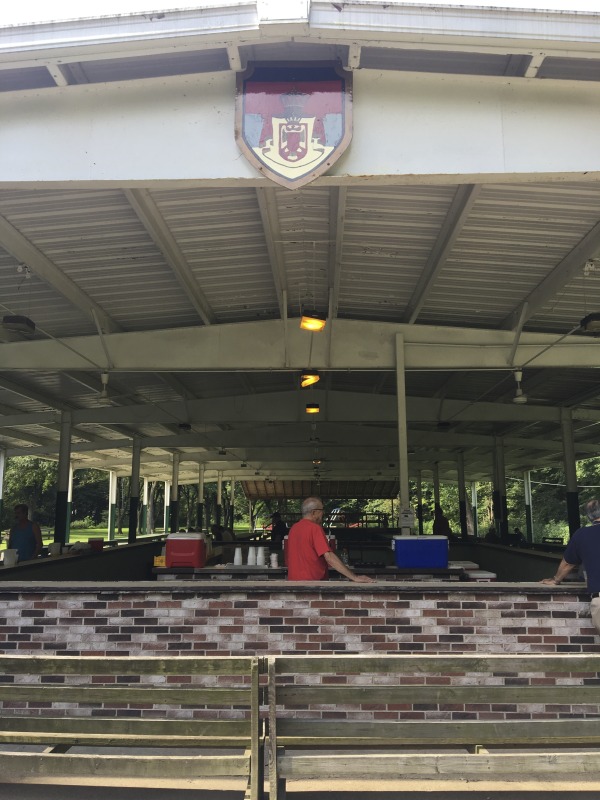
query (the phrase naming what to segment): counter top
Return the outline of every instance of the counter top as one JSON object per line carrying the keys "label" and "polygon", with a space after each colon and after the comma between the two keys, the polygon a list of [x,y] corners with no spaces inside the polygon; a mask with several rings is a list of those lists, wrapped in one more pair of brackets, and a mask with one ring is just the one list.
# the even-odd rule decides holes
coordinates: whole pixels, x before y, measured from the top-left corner
{"label": "counter top", "polygon": [[350,592],[361,594],[429,595],[434,594],[489,594],[580,595],[589,598],[585,584],[578,582],[568,582],[555,586],[532,582],[490,582],[406,581],[390,582],[384,581],[368,584],[356,583],[345,580],[317,582],[292,582],[285,580],[246,580],[214,581],[209,579],[205,581],[198,580],[140,581],[107,582],[83,581],[54,582],[46,581],[5,581],[0,584],[0,598],[17,593],[23,595],[44,593],[67,594],[71,593],[116,594],[181,594],[214,596],[220,594],[312,594],[316,593],[331,594],[346,594]]}

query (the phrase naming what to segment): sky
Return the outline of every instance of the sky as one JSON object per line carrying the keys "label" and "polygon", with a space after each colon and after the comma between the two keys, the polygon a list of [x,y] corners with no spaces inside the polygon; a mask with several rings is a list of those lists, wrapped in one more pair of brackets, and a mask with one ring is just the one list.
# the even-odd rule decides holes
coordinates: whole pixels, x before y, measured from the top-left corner
{"label": "sky", "polygon": [[[111,0],[24,0],[14,3],[3,0],[0,9],[0,26],[25,23],[105,15],[109,15],[149,11],[165,10],[176,8],[196,7],[204,5],[236,5],[240,0],[209,0],[205,3],[200,0],[175,0]],[[451,5],[539,9],[573,11],[600,11],[600,0],[435,0],[431,2],[421,0],[420,5]],[[363,0],[363,2],[381,2],[381,0]],[[269,0],[272,5],[277,0]],[[283,4],[287,0],[278,0]]]}

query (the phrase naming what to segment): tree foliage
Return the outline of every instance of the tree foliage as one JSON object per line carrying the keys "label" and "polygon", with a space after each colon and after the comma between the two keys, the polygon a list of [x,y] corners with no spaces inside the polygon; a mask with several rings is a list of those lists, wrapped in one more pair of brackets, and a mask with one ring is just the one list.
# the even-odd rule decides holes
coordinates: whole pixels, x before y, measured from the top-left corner
{"label": "tree foliage", "polygon": [[[43,526],[53,527],[56,501],[57,463],[52,461],[23,456],[8,458],[4,481],[4,510],[0,524],[3,530],[12,525],[12,508],[17,503],[27,503],[32,517]],[[566,488],[563,470],[555,468],[541,468],[531,471],[534,534],[536,541],[547,535],[568,535],[566,515]],[[97,525],[106,524],[108,508],[108,473],[100,470],[79,469],[74,472],[72,511],[73,522],[87,520]],[[233,503],[233,520],[231,510],[230,485],[225,481],[222,496],[222,524],[244,526],[269,524],[271,515],[276,510],[293,517],[300,514],[300,500],[268,499],[254,501],[251,521],[249,515],[249,504],[240,482],[236,482]],[[348,511],[388,514],[392,525],[399,511],[399,500],[350,500],[343,498],[328,498],[324,503],[326,515],[338,507]],[[525,531],[524,483],[522,475],[507,476],[507,500],[510,531],[517,527]],[[600,459],[593,458],[578,462],[577,471],[580,505],[600,494]],[[179,526],[184,527],[195,526],[198,500],[198,484],[181,485],[179,495]],[[491,483],[479,482],[477,486],[477,515],[480,535],[484,535],[493,522]],[[440,485],[440,503],[454,531],[460,532],[458,489],[456,484],[445,483]],[[157,481],[149,484],[149,521],[154,520],[154,529],[162,529],[163,523],[164,483]],[[117,531],[127,528],[130,491],[130,478],[119,478],[117,498]],[[206,528],[217,519],[217,487],[213,482],[205,484],[204,521]],[[423,481],[422,491],[424,530],[430,533],[434,508],[433,484]],[[411,502],[414,509],[417,504],[416,485],[411,484]],[[471,494],[467,490],[467,503],[470,504]]]}

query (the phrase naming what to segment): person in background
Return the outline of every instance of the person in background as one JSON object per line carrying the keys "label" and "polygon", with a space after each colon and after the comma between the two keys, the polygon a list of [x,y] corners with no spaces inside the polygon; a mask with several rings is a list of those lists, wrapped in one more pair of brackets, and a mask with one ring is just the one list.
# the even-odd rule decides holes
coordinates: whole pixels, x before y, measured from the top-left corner
{"label": "person in background", "polygon": [[593,499],[586,504],[585,510],[590,524],[575,531],[567,545],[562,559],[555,574],[552,578],[543,579],[541,583],[551,585],[559,585],[569,573],[582,564],[587,578],[587,587],[591,597],[590,611],[594,627],[600,634],[600,503],[599,499]]}
{"label": "person in background", "polygon": [[439,505],[435,505],[434,516],[432,530],[433,535],[437,535],[450,537],[453,535],[449,522],[442,509]]}
{"label": "person in background", "polygon": [[281,550],[283,546],[283,540],[286,535],[288,535],[288,527],[281,517],[280,512],[276,511],[271,516],[272,525],[271,530],[271,547],[275,550]]}
{"label": "person in background", "polygon": [[329,566],[352,581],[363,583],[371,583],[376,582],[368,576],[356,574],[338,558],[332,550],[327,540],[322,526],[323,512],[323,501],[317,497],[309,497],[302,502],[302,519],[293,525],[288,535],[287,552],[288,580],[297,581],[310,581],[327,580]]}
{"label": "person in background", "polygon": [[18,562],[32,559],[38,556],[41,552],[43,545],[41,531],[38,524],[29,520],[28,516],[29,510],[27,505],[23,504],[17,504],[14,508],[15,522],[10,530],[8,541],[7,549],[16,549],[18,553]]}

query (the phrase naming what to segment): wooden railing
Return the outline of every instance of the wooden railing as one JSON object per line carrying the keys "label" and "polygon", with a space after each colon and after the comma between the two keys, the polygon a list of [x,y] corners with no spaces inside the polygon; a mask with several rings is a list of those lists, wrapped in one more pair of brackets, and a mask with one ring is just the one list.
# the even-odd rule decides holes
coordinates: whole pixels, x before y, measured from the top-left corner
{"label": "wooden railing", "polygon": [[[356,779],[360,778],[505,780],[511,776],[541,780],[562,775],[573,781],[573,772],[580,774],[592,773],[600,779],[600,752],[584,750],[600,744],[600,688],[597,684],[600,656],[565,655],[491,656],[448,655],[350,656],[276,656],[268,658],[270,800],[282,800],[287,778]],[[575,706],[586,707],[571,718],[560,719],[556,709],[562,704],[570,710]],[[370,709],[378,709],[381,716],[395,719],[367,719]],[[538,704],[553,706],[546,719]],[[560,685],[556,678],[568,676],[570,685]],[[581,685],[573,685],[572,674],[577,672]],[[535,712],[528,714],[524,707],[536,704]],[[352,755],[336,752],[345,748],[353,748]],[[585,676],[594,683],[584,684]]]}
{"label": "wooden railing", "polygon": [[[29,782],[79,778],[120,778],[124,782],[142,779],[192,781],[208,776],[246,776],[248,800],[259,800],[263,795],[263,742],[259,702],[259,657],[81,657],[59,656],[0,656],[0,701],[0,743],[7,745],[46,745],[44,752],[11,752],[0,745],[0,773],[3,783],[25,779]],[[160,755],[141,755],[139,748],[162,748]],[[189,748],[190,755],[171,755],[169,748]],[[75,747],[95,748],[93,755],[70,752]],[[225,755],[202,753],[203,747],[225,751]],[[144,718],[140,709],[152,709],[153,718]],[[105,749],[119,747],[118,756]]]}

